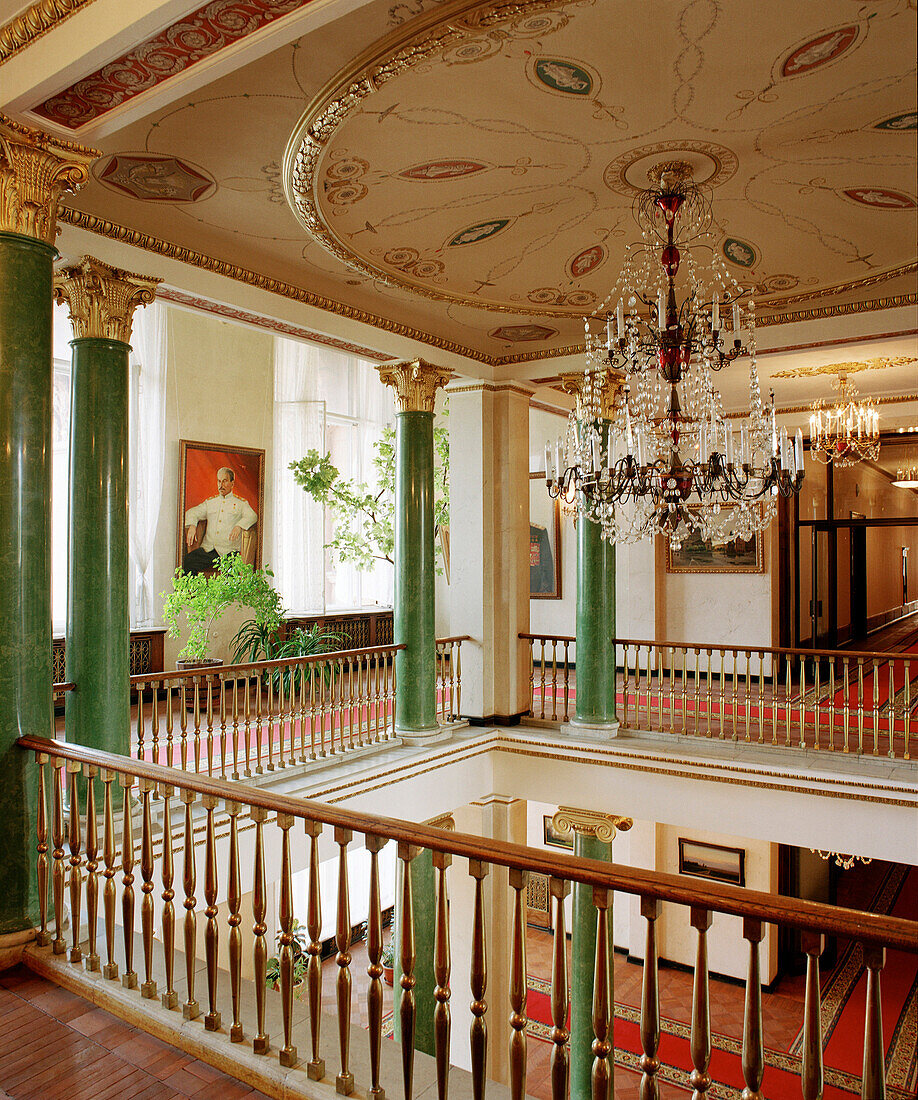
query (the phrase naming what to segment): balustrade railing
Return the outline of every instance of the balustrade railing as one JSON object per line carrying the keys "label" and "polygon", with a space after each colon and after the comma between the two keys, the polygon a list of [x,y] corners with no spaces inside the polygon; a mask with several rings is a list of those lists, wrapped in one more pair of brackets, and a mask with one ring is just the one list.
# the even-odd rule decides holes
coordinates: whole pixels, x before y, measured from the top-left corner
{"label": "balustrade railing", "polygon": [[436,640],[437,713],[439,721],[443,724],[458,720],[461,712],[461,643],[470,640],[470,635],[461,635]]}
{"label": "balustrade railing", "polygon": [[[804,748],[910,759],[918,732],[918,653],[908,651],[887,653],[738,646],[623,639],[615,639],[617,716],[625,727],[792,748]],[[522,633],[531,648],[530,709],[532,716],[550,722],[568,721],[575,713],[576,676],[575,663],[576,638]]]}
{"label": "balustrade railing", "polygon": [[133,747],[138,759],[236,780],[378,744],[394,738],[395,654],[402,646],[384,646],[271,661],[193,669],[130,677],[137,700]]}
{"label": "balustrade railing", "polygon": [[[656,1097],[660,1039],[656,925],[662,901],[678,904],[697,934],[690,1050],[693,1069],[679,1083],[702,1099],[711,1087],[712,1036],[706,935],[714,912],[741,916],[748,956],[741,1064],[746,1096],[759,1097],[766,1078],[759,951],[766,924],[801,930],[808,963],[803,1020],[801,1094],[809,1099],[823,1095],[822,1030],[818,970],[824,935],[844,936],[862,945],[867,974],[862,1098],[885,1096],[880,979],[887,948],[918,952],[915,922],[539,850],[345,809],[52,740],[24,736],[18,745],[35,753],[38,771],[37,868],[41,945],[66,954],[64,899],[68,883],[71,915],[69,966],[102,971],[105,980],[120,982],[150,1004],[150,1013],[179,1012],[173,848],[180,849],[185,981],[181,1011],[187,1021],[204,1014],[203,1028],[219,1032],[224,1013],[230,1025],[225,1057],[232,1059],[233,1043],[251,1043],[252,1054],[267,1056],[272,1048],[266,1029],[266,855],[279,851],[280,991],[283,1035],[276,1042],[281,1066],[303,1068],[311,1079],[333,1082],[339,1093],[392,1091],[394,1083],[381,1080],[382,994],[382,922],[377,855],[387,841],[396,841],[401,869],[398,903],[401,978],[396,1007],[402,1030],[402,1086],[406,1100],[413,1096],[415,1056],[413,1046],[419,1000],[432,997],[438,1097],[446,1100],[450,1069],[450,989],[456,997],[466,980],[451,963],[448,882],[460,859],[475,882],[471,912],[469,981],[472,1019],[469,1035],[472,1094],[479,1100],[485,1096],[489,1024],[498,1015],[509,1022],[509,1081],[512,1100],[524,1100],[527,1089],[526,887],[530,873],[548,876],[555,917],[551,997],[552,1030],[551,1087],[553,1100],[568,1096],[570,979],[565,938],[564,899],[574,882],[591,889],[597,915],[592,1021],[593,1099],[608,1100],[616,1029],[608,980],[612,951],[608,914],[614,890],[639,897],[646,933],[641,1019],[641,1096]],[[370,855],[367,922],[369,1079],[356,1081],[351,1057],[353,997],[351,935],[352,912],[348,894],[349,847],[360,835]],[[433,918],[435,989],[416,987],[416,935],[410,865],[424,848],[432,852],[436,878]],[[310,1022],[294,1027],[293,872],[297,853],[306,861],[307,991]],[[483,882],[493,866],[508,867],[513,909],[509,941],[486,945]],[[337,978],[333,988],[338,1042],[322,1033],[323,988],[320,959],[320,912],[330,901],[336,914]],[[240,898],[250,892],[255,995],[252,1019],[245,1016],[241,994],[242,922]],[[337,897],[320,897],[319,839],[331,829],[338,865]],[[488,988],[488,951],[508,953],[508,988]],[[255,826],[250,874],[240,861],[240,823],[248,817]],[[196,987],[195,945],[200,917],[204,917],[204,989]],[[135,879],[139,850],[141,958],[135,959]],[[219,942],[227,934],[229,983],[218,980]],[[102,782],[101,828],[91,779]],[[196,884],[203,856],[204,909],[201,913]],[[117,952],[119,873],[122,952]],[[102,944],[96,927],[102,890]],[[155,835],[152,800],[161,800]],[[305,1067],[298,1057],[298,1040],[306,1045]],[[162,992],[154,973],[166,975]],[[115,789],[124,791],[118,813]],[[217,904],[225,896],[227,916]]]}

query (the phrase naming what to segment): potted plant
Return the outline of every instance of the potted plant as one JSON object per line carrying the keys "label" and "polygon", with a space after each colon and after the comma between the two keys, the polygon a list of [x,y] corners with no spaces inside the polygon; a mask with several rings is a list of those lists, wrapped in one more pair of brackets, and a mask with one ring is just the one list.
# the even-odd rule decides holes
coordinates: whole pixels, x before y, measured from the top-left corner
{"label": "potted plant", "polygon": [[[331,646],[342,640],[342,635],[332,632],[322,632],[317,624],[308,630],[298,627],[286,632],[254,618],[244,622],[231,642],[233,661],[239,663],[286,660],[328,652]],[[284,692],[289,696],[290,689],[298,690],[305,671],[304,666],[298,666],[294,669],[275,670],[270,678],[276,691],[283,681]]]}
{"label": "potted plant", "polygon": [[180,568],[175,571],[172,592],[164,593],[163,620],[168,626],[169,637],[179,637],[179,618],[183,611],[190,629],[188,640],[178,656],[177,666],[181,669],[223,664],[221,660],[210,657],[210,634],[214,625],[231,605],[238,604],[249,607],[255,612],[254,621],[270,631],[277,631],[281,623],[282,605],[280,595],[270,584],[271,570],[256,569],[242,561],[238,554],[230,554],[220,558],[217,570],[212,575],[184,573]]}
{"label": "potted plant", "polygon": [[[291,928],[293,959],[293,976],[294,994],[298,996],[298,991],[305,981],[306,974],[309,958],[307,950],[309,944],[308,931],[294,918]],[[266,984],[270,989],[279,990],[280,984],[280,957],[282,929],[277,931],[276,947],[278,954],[269,958],[266,967]]]}
{"label": "potted plant", "polygon": [[383,947],[380,958],[380,962],[383,967],[383,980],[389,987],[393,986],[394,980],[394,943],[391,937]]}

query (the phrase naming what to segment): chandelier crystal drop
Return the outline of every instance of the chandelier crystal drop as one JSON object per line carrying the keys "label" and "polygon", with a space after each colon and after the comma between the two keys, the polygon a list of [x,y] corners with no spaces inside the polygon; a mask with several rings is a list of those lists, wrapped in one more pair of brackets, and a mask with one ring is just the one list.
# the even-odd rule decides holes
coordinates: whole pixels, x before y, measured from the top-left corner
{"label": "chandelier crystal drop", "polygon": [[[708,196],[693,180],[690,164],[668,161],[650,170],[650,188],[637,195],[633,210],[642,241],[628,247],[621,272],[609,295],[585,324],[587,366],[564,440],[545,448],[548,494],[597,524],[610,542],[628,543],[662,533],[676,549],[692,531],[715,544],[750,538],[774,518],[776,498],[799,492],[803,476],[803,433],[791,438],[776,422],[773,398],[767,409],[762,400],[755,355],[755,308],[750,292],[729,273],[715,245],[724,235],[714,221]],[[749,413],[727,417],[712,375],[741,357],[749,359]],[[605,332],[595,333],[590,324],[605,317]]]}
{"label": "chandelier crystal drop", "polygon": [[834,384],[839,396],[830,407],[822,400],[815,401],[810,419],[810,451],[813,458],[825,464],[833,463],[836,467],[849,467],[862,460],[876,461],[880,448],[879,417],[871,399],[861,400],[854,386],[842,372]]}
{"label": "chandelier crystal drop", "polygon": [[865,865],[872,863],[872,857],[866,857],[845,853],[841,853],[829,850],[823,850],[812,848],[809,850],[827,862],[832,861],[840,868],[846,870],[850,870],[857,861]]}

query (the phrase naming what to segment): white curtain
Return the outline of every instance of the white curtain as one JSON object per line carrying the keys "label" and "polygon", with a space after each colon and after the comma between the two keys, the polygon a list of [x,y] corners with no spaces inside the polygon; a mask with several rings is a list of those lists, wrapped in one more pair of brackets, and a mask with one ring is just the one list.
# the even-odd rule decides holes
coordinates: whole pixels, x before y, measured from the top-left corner
{"label": "white curtain", "polygon": [[130,365],[129,468],[130,559],[131,583],[129,604],[131,628],[152,625],[154,610],[153,550],[162,497],[166,428],[167,310],[162,304],[155,302],[135,312],[132,331]]}
{"label": "white curtain", "polygon": [[53,366],[52,494],[52,526],[51,535],[52,557],[52,626],[55,634],[64,633],[66,624],[68,585],[68,525],[71,364],[70,360],[55,358]]}
{"label": "white curtain", "polygon": [[325,453],[325,402],[318,399],[319,364],[324,352],[314,346],[283,338],[276,338],[274,358],[274,548],[272,565],[275,575],[275,584],[289,610],[296,612],[324,611],[325,574],[324,519],[322,506],[314,502],[295,481],[289,463],[301,459],[310,448]]}

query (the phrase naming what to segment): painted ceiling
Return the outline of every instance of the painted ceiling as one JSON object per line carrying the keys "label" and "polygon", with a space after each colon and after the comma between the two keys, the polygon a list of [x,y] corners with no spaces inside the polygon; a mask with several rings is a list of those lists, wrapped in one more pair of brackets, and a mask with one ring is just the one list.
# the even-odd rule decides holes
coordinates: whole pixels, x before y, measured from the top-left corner
{"label": "painted ceiling", "polygon": [[[31,105],[23,120],[54,126],[105,151],[91,182],[71,203],[90,228],[105,222],[298,287],[328,304],[484,357],[555,355],[582,341],[583,315],[600,307],[637,232],[631,212],[633,198],[658,160],[687,159],[712,192],[718,251],[738,280],[755,288],[760,316],[844,312],[915,293],[916,181],[915,13],[909,0],[837,0],[801,5],[798,1],[590,0],[490,3],[380,0],[357,6],[251,61],[241,47],[265,28],[304,7],[302,0],[214,0]],[[237,67],[145,111],[144,98],[224,50],[239,50]]]}

